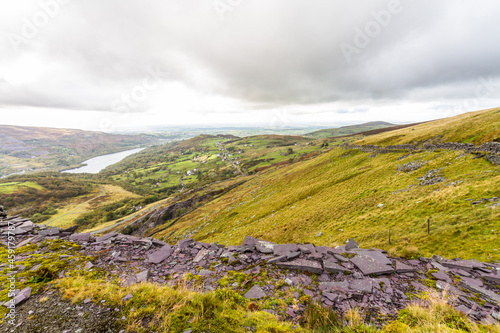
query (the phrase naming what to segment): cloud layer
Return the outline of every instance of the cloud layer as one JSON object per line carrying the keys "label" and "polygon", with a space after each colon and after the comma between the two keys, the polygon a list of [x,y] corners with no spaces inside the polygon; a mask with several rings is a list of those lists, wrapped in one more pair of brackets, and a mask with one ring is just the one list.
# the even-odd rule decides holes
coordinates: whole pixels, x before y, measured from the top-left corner
{"label": "cloud layer", "polygon": [[298,120],[316,119],[314,114],[330,112],[329,120],[344,119],[350,114],[368,114],[368,110],[406,106],[384,120],[408,121],[417,120],[414,113],[417,105],[427,110],[433,109],[435,118],[500,102],[500,47],[497,37],[500,33],[500,3],[490,0],[480,2],[443,0],[439,2],[427,0],[302,1],[294,0],[258,1],[239,0],[142,2],[137,0],[80,1],[64,0],[27,1],[0,3],[0,58],[0,112],[31,109],[100,111],[111,114],[138,113],[178,119],[177,123],[189,123],[192,114],[209,115],[204,121],[225,122],[229,119],[239,122],[258,112],[279,112],[285,108]]}

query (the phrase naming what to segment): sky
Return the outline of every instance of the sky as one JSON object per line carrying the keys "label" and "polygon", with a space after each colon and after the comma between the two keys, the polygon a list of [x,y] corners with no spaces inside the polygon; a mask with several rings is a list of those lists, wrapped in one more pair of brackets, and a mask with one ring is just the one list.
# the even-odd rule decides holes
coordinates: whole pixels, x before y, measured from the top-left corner
{"label": "sky", "polygon": [[110,132],[131,129],[183,126],[260,126],[268,128],[345,125],[377,120],[398,123],[407,123],[447,117],[470,111],[500,106],[500,2],[491,0],[476,1],[462,0],[357,0],[271,0],[165,0],[161,1],[117,0],[25,0],[0,2],[0,124],[76,128]]}

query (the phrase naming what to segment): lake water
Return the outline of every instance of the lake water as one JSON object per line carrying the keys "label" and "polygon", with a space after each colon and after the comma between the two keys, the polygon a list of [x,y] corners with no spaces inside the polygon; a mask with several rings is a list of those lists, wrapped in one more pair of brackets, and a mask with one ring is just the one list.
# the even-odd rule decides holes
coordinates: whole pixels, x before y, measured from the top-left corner
{"label": "lake water", "polygon": [[126,157],[141,151],[146,148],[136,148],[138,149],[129,150],[111,154],[104,155],[92,158],[83,162],[84,166],[74,169],[66,170],[61,172],[68,173],[89,173],[94,174],[98,173],[102,170],[111,165],[118,163]]}

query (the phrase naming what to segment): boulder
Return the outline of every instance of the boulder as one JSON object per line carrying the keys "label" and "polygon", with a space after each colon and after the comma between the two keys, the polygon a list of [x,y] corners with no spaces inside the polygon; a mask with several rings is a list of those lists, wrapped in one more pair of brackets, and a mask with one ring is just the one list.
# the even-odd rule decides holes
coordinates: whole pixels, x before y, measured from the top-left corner
{"label": "boulder", "polygon": [[358,243],[353,239],[352,238],[348,240],[348,242],[345,246],[345,250],[348,251],[352,250],[353,249],[359,248],[359,243]]}
{"label": "boulder", "polygon": [[156,264],[160,263],[172,254],[172,248],[167,244],[158,250],[148,255],[148,261],[151,263]]}
{"label": "boulder", "polygon": [[244,294],[244,297],[248,299],[259,299],[263,298],[267,296],[266,294],[259,285],[254,285],[248,292]]}
{"label": "boulder", "polygon": [[81,242],[89,242],[90,240],[90,233],[74,233],[68,238],[71,240]]}

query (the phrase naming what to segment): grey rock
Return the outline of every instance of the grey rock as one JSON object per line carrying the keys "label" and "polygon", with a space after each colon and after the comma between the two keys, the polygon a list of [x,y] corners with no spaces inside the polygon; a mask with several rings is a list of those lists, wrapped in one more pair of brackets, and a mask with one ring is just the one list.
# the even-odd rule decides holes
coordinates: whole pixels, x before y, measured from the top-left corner
{"label": "grey rock", "polygon": [[372,279],[362,279],[358,280],[353,280],[350,284],[349,289],[353,290],[360,293],[371,293],[373,288],[373,283]]}
{"label": "grey rock", "polygon": [[77,234],[72,234],[69,238],[70,240],[82,242],[89,242],[90,240],[90,233],[75,233]]}
{"label": "grey rock", "polygon": [[304,259],[296,259],[296,260],[289,262],[281,262],[277,263],[277,266],[280,267],[290,269],[294,269],[298,270],[305,271],[317,274],[321,274],[323,271],[321,264],[317,262]]}
{"label": "grey rock", "polygon": [[122,302],[126,302],[133,298],[133,294],[129,294],[127,295],[122,298]]}
{"label": "grey rock", "polygon": [[242,244],[243,245],[256,245],[256,244],[259,240],[253,237],[247,236],[246,236]]}
{"label": "grey rock", "polygon": [[276,263],[278,262],[282,262],[287,260],[287,256],[278,256],[280,257],[276,257],[268,260],[267,263],[270,264]]}
{"label": "grey rock", "polygon": [[347,291],[349,288],[349,282],[347,281],[333,281],[329,282],[320,282],[319,285],[319,289],[322,290],[332,290]]}
{"label": "grey rock", "polygon": [[91,262],[87,262],[84,268],[86,269],[84,270],[89,270],[93,268],[94,266]]}
{"label": "grey rock", "polygon": [[270,242],[264,241],[259,240],[255,245],[257,250],[258,251],[265,254],[270,254],[274,252],[274,246],[276,245]]}
{"label": "grey rock", "polygon": [[172,254],[172,248],[167,244],[158,250],[148,255],[148,261],[151,263],[156,264],[160,263]]}
{"label": "grey rock", "polygon": [[176,244],[179,249],[184,249],[190,246],[190,245],[194,243],[194,240],[191,238],[188,239],[180,240]]}
{"label": "grey rock", "polygon": [[136,275],[136,280],[138,283],[145,282],[149,279],[150,275],[150,271],[148,270],[144,270]]}
{"label": "grey rock", "polygon": [[361,272],[365,275],[375,274],[376,275],[389,274],[394,272],[394,268],[390,265],[384,264],[374,258],[373,256],[362,255],[358,255],[351,259],[350,260],[357,268],[361,270]]}
{"label": "grey rock", "polygon": [[52,228],[44,230],[41,230],[39,233],[39,235],[44,236],[51,236],[59,234],[59,229],[55,227]]}
{"label": "grey rock", "polygon": [[396,261],[396,267],[395,269],[397,273],[405,273],[412,272],[416,271],[416,268],[413,267],[405,264],[399,261]]}
{"label": "grey rock", "polygon": [[292,252],[288,254],[286,258],[288,259],[286,260],[293,260],[299,257],[300,257],[301,252],[297,251],[298,252]]}
{"label": "grey rock", "polygon": [[467,282],[462,280],[461,282],[460,280],[460,286],[467,289],[480,294],[481,298],[489,302],[498,306],[500,306],[500,295],[497,294],[491,291],[473,284],[471,284]]}
{"label": "grey rock", "polygon": [[345,250],[348,251],[352,250],[353,249],[359,248],[359,243],[358,243],[353,239],[352,238],[348,240],[348,242],[345,246]]}
{"label": "grey rock", "polygon": [[266,294],[259,285],[254,285],[248,292],[244,294],[244,297],[248,299],[259,299],[263,298],[267,296]]}
{"label": "grey rock", "polygon": [[299,248],[296,244],[282,244],[280,245],[276,245],[273,247],[273,251],[275,255],[280,256],[286,256],[290,253],[292,252],[296,252],[300,249]]}
{"label": "grey rock", "polygon": [[306,254],[310,254],[315,252],[315,248],[313,244],[306,244],[304,245],[298,245],[298,249],[303,253]]}
{"label": "grey rock", "polygon": [[439,271],[435,273],[430,274],[433,276],[438,280],[445,281],[449,283],[452,283],[452,281],[450,277],[445,273],[443,271]]}
{"label": "grey rock", "polygon": [[439,280],[437,281],[436,282],[436,288],[440,290],[450,290],[452,286],[451,285],[451,284],[444,281]]}
{"label": "grey rock", "polygon": [[206,249],[201,249],[195,257],[194,256],[193,262],[197,263],[204,259],[208,254],[210,252]]}
{"label": "grey rock", "polygon": [[484,280],[492,282],[500,285],[500,275],[483,275],[482,277]]}
{"label": "grey rock", "polygon": [[8,301],[2,305],[5,307],[9,307],[8,308],[14,307],[28,299],[31,295],[31,287],[27,287],[17,293],[17,295],[9,301]]}
{"label": "grey rock", "polygon": [[348,270],[344,268],[344,267],[337,264],[332,260],[324,260],[323,263],[324,268],[327,272],[334,273],[342,273]]}

